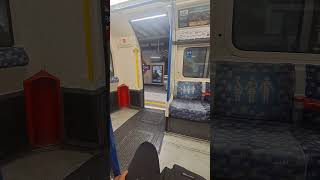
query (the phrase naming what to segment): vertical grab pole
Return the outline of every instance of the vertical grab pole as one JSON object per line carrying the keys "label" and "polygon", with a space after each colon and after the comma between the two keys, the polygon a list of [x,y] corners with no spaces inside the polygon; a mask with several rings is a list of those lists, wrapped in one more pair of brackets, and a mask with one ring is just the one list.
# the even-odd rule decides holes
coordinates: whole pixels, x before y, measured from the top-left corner
{"label": "vertical grab pole", "polygon": [[85,42],[86,52],[87,62],[88,80],[92,82],[94,81],[94,70],[93,53],[91,41],[92,40],[91,37],[92,33],[91,28],[91,21],[90,10],[91,6],[90,5],[91,1],[89,0],[83,0],[83,14],[84,22]]}
{"label": "vertical grab pole", "polygon": [[171,73],[172,55],[172,49],[173,31],[173,26],[175,14],[174,11],[174,4],[173,0],[171,0],[171,7],[169,13],[169,42],[168,59],[168,70],[167,89],[167,102],[169,102],[171,93]]}
{"label": "vertical grab pole", "polygon": [[[108,123],[109,125],[109,135],[110,149],[111,165],[113,172],[113,173],[115,177],[121,175],[119,163],[117,155],[115,140],[113,132],[112,123],[110,122]],[[110,116],[110,120],[111,122],[111,117]]]}

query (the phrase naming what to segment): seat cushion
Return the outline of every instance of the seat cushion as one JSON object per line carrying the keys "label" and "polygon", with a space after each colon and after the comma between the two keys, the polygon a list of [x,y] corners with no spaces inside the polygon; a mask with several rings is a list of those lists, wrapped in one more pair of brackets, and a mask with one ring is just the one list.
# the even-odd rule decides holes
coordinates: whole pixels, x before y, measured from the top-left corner
{"label": "seat cushion", "polygon": [[198,100],[190,100],[178,99],[174,99],[170,105],[169,110],[170,114],[170,117],[176,118],[189,120],[196,121],[209,121],[210,119],[210,104],[206,102]]}
{"label": "seat cushion", "polygon": [[214,120],[213,131],[212,135],[213,139],[211,144],[212,151],[211,158],[213,166],[213,175],[216,180],[223,179],[248,179],[271,180],[303,180],[304,178],[305,162],[304,155],[299,145],[299,144],[291,134],[289,126],[282,124],[265,124],[255,121],[255,123],[251,123],[235,120]]}
{"label": "seat cushion", "polygon": [[291,64],[277,64],[255,63],[248,63],[226,62],[222,61],[217,63],[216,68],[215,90],[214,94],[215,114],[224,117],[242,118],[254,120],[279,121],[288,122],[292,122],[291,116],[292,112],[295,84],[295,67]]}
{"label": "seat cushion", "polygon": [[11,48],[0,48],[0,68],[6,68],[18,66],[24,66],[28,64],[29,62],[29,58],[26,52],[23,48],[13,47],[9,47]]}
{"label": "seat cushion", "polygon": [[319,180],[320,178],[320,133],[317,131],[305,129],[295,129],[293,132],[294,137],[298,140],[305,154],[306,160],[306,171],[307,169],[306,176],[306,180]]}

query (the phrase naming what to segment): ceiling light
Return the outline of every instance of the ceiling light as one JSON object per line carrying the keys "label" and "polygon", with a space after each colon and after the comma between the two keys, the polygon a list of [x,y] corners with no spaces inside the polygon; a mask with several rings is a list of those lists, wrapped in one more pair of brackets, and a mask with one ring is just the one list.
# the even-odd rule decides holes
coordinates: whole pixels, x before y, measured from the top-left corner
{"label": "ceiling light", "polygon": [[131,22],[143,21],[144,20],[153,19],[167,16],[167,14],[160,14],[162,15],[157,15],[143,18],[131,20]]}
{"label": "ceiling light", "polygon": [[125,2],[129,1],[127,0],[111,0],[110,3],[111,6],[114,5]]}
{"label": "ceiling light", "polygon": [[162,57],[156,56],[153,56],[149,58],[153,59],[160,59]]}

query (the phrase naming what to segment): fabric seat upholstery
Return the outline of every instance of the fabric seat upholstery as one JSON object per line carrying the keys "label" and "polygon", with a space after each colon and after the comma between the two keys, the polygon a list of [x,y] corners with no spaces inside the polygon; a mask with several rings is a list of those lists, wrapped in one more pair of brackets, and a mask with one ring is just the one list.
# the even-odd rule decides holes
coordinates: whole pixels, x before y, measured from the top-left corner
{"label": "fabric seat upholstery", "polygon": [[210,103],[198,100],[196,100],[174,99],[172,102],[169,109],[170,115],[170,117],[176,118],[187,119],[185,120],[200,121],[204,122],[210,120]]}
{"label": "fabric seat upholstery", "polygon": [[195,121],[199,121],[204,122],[209,120],[210,118],[210,103],[202,100],[202,83],[200,82],[191,82],[179,81],[177,84],[177,91],[173,101],[171,103],[169,107],[169,113],[170,117],[175,118]]}
{"label": "fabric seat upholstery", "polygon": [[253,123],[249,121],[221,120],[214,119],[214,124],[212,150],[211,156],[213,163],[213,176],[216,179],[248,179],[271,180],[275,180],[279,179],[284,180],[303,180],[305,169],[304,154],[301,150],[299,144],[291,134],[290,127],[284,124],[279,124]]}
{"label": "fabric seat upholstery", "polygon": [[306,161],[306,180],[318,180],[320,176],[320,134],[318,131],[306,129],[298,128],[300,129],[294,129],[293,132],[294,137],[299,141],[301,148],[302,148],[305,155]]}
{"label": "fabric seat upholstery", "polygon": [[300,142],[295,139],[291,132],[293,103],[295,82],[295,67],[291,64],[244,63],[231,62],[222,61],[216,63],[216,78],[215,82],[213,132],[212,155],[213,175],[216,180],[232,179],[287,180],[303,180],[305,177],[305,155],[300,146]]}

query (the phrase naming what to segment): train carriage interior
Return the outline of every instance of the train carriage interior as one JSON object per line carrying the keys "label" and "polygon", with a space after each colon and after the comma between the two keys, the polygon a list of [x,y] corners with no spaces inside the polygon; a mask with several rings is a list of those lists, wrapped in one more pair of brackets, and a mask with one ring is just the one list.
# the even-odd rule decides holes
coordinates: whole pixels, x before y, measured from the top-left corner
{"label": "train carriage interior", "polygon": [[[210,127],[209,80],[209,55],[210,51],[209,46],[209,1],[153,1],[152,2],[132,1],[111,5],[110,20],[110,47],[113,61],[110,93],[111,107],[111,117],[118,149],[120,165],[122,170],[127,169],[139,145],[145,141],[151,142],[158,150],[161,171],[167,171],[178,165],[193,174],[210,180],[210,141]],[[205,35],[191,37],[187,37],[188,32],[196,31],[200,28]],[[190,11],[191,19],[179,11]],[[182,23],[178,27],[178,18],[184,18]],[[202,24],[196,24],[197,18],[202,19]]]}
{"label": "train carriage interior", "polygon": [[[145,154],[154,154],[161,171],[157,174],[163,180],[210,180],[320,180],[320,62],[320,2],[316,0],[113,0],[92,1],[58,0],[53,1],[33,0],[24,1],[12,0],[0,0],[0,180],[89,180],[117,179],[114,168],[118,158],[121,171],[128,170],[136,158],[136,153],[145,144],[153,149]],[[153,173],[141,168],[142,173]]]}
{"label": "train carriage interior", "polygon": [[0,0],[0,117],[1,121],[0,130],[0,180],[71,179],[82,179],[89,176],[96,180],[99,176],[108,177],[109,173],[107,131],[108,112],[106,107],[108,91],[106,86],[105,71],[105,61],[106,57],[104,51],[104,37],[101,12],[101,2],[88,0],[80,1],[41,1],[37,0],[27,1]]}
{"label": "train carriage interior", "polygon": [[276,179],[287,180],[291,179],[308,180],[319,179],[319,120],[319,83],[319,1],[297,0],[266,1],[244,0],[216,1],[212,11],[214,15],[214,22],[213,27],[214,39],[211,45],[215,62],[214,105],[211,151],[211,163],[212,167],[211,177],[218,180],[227,179]]}

